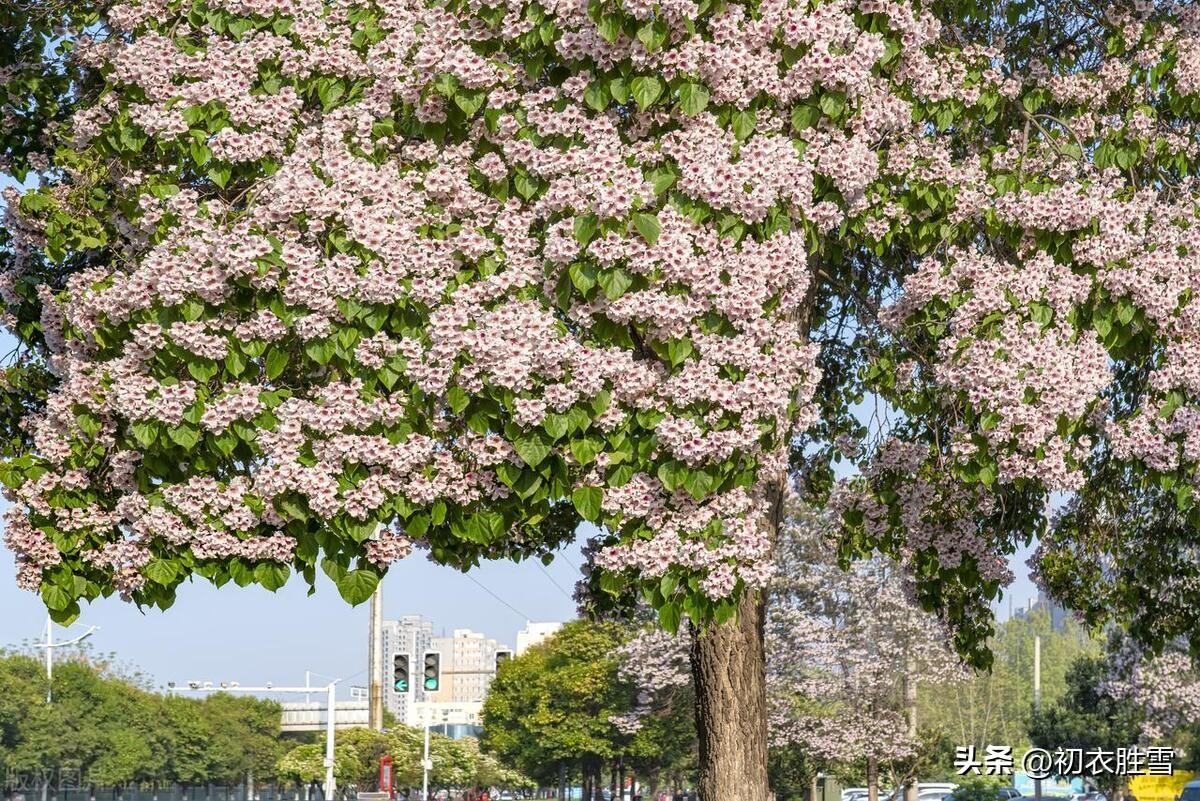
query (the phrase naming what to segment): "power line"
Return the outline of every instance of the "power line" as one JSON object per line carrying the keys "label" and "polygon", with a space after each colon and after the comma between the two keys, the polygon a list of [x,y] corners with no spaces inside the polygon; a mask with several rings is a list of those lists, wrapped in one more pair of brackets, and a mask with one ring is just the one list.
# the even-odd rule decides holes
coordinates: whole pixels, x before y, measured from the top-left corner
{"label": "power line", "polygon": [[576,566],[570,559],[568,559],[564,553],[557,553],[555,556],[556,559],[562,559],[567,565],[573,569],[578,573],[582,573],[581,569]]}
{"label": "power line", "polygon": [[526,621],[532,620],[532,618],[519,610],[511,604],[506,601],[486,586],[480,582],[468,573],[464,573],[465,576],[482,589],[494,598],[512,611]]}
{"label": "power line", "polygon": [[550,581],[564,596],[573,601],[573,596],[566,591],[554,578],[545,567],[545,566],[538,562],[538,567],[546,576]]}

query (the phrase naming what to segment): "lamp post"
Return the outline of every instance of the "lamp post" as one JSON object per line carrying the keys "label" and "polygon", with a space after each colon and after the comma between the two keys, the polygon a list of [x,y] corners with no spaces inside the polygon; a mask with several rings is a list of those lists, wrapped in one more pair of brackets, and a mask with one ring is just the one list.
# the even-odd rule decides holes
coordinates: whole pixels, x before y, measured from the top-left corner
{"label": "lamp post", "polygon": [[53,639],[53,621],[47,614],[45,636],[45,641],[34,646],[40,648],[46,648],[45,662],[47,681],[47,689],[46,704],[52,703],[53,649],[77,644],[93,634],[100,627],[92,626],[81,635],[73,639],[55,643]]}

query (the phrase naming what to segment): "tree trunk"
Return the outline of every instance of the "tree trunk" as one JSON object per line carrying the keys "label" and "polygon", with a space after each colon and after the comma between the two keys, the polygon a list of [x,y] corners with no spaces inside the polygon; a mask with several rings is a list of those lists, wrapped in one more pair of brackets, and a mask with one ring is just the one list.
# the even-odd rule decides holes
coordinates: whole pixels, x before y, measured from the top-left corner
{"label": "tree trunk", "polygon": [[698,786],[700,801],[768,801],[770,794],[767,770],[767,719],[763,627],[764,607],[759,597],[747,595],[740,602],[737,618],[722,625],[713,624],[705,631],[695,630],[691,658],[696,687],[696,710],[700,768]]}
{"label": "tree trunk", "polygon": [[867,783],[868,793],[867,795],[868,801],[878,801],[878,763],[875,757],[868,757],[867,762]]}
{"label": "tree trunk", "polygon": [[819,801],[820,796],[819,791],[819,777],[815,772],[811,780],[810,793],[810,801]]}

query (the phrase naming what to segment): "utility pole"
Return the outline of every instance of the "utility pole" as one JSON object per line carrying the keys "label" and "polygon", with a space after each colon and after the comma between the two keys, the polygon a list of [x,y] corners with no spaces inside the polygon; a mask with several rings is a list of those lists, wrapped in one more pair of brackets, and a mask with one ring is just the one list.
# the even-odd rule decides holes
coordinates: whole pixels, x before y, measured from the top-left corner
{"label": "utility pole", "polygon": [[53,649],[77,644],[93,634],[99,626],[92,626],[83,634],[73,639],[56,643],[53,640],[53,621],[48,614],[46,619],[45,642],[36,644],[35,647],[46,649],[45,661],[47,684],[46,704],[52,703]]}
{"label": "utility pole", "polygon": [[376,731],[383,731],[383,658],[382,635],[382,581],[376,587],[370,599],[368,656],[369,660],[369,685],[368,689],[369,705],[369,728]]}
{"label": "utility pole", "polygon": [[[1033,698],[1035,711],[1040,711],[1041,703],[1041,636],[1036,634],[1034,644],[1033,681]],[[1035,778],[1034,782],[1035,796],[1035,801],[1042,801],[1042,783],[1040,778]]]}

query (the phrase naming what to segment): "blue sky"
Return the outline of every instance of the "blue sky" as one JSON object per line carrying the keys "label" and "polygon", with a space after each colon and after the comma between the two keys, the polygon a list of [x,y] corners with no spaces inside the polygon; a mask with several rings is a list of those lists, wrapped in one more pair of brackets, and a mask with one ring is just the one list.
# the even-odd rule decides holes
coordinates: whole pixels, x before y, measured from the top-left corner
{"label": "blue sky", "polygon": [[[114,597],[88,605],[69,634],[56,627],[55,639],[80,633],[90,624],[101,627],[92,637],[93,649],[101,653],[115,652],[119,660],[148,674],[158,684],[192,680],[237,681],[244,685],[283,684],[302,685],[306,669],[344,679],[346,684],[365,684],[368,605],[351,607],[342,600],[332,584],[320,572],[317,593],[307,598],[307,585],[298,577],[274,594],[258,586],[240,588],[230,583],[218,590],[202,579],[181,586],[176,604],[169,610],[139,609]],[[390,617],[419,613],[434,621],[435,633],[469,627],[512,645],[525,620],[567,620],[574,617],[574,602],[569,599],[581,561],[578,546],[571,546],[548,568],[537,562],[484,564],[469,576],[434,564],[418,553],[394,565],[384,581],[384,615]],[[12,554],[0,547],[0,648],[42,638],[46,614],[37,595],[17,589]]]}
{"label": "blue sky", "polygon": [[[330,582],[318,571],[317,594],[307,597],[307,585],[297,578],[274,594],[258,586],[240,588],[230,583],[218,590],[202,579],[181,586],[176,604],[168,611],[141,610],[116,598],[103,599],[86,608],[70,634],[56,628],[56,640],[83,631],[82,625],[100,626],[91,641],[97,653],[115,653],[118,660],[142,671],[160,686],[169,681],[237,681],[244,685],[303,684],[305,670],[344,679],[344,687],[366,681],[367,605],[352,607],[343,602]],[[546,568],[536,561],[486,563],[468,575],[433,564],[419,553],[394,565],[384,582],[384,615],[421,614],[432,620],[437,631],[471,627],[512,646],[525,621],[563,621],[575,616],[575,604],[569,597],[579,574],[582,538]],[[42,638],[46,615],[38,596],[17,589],[12,554],[0,547],[0,648],[18,646]],[[1018,579],[1010,590],[1015,608],[1036,594],[1024,563],[1030,552],[1024,548],[1011,562]],[[14,183],[6,176],[0,175],[0,188]],[[1008,597],[998,607],[1007,617]]]}

